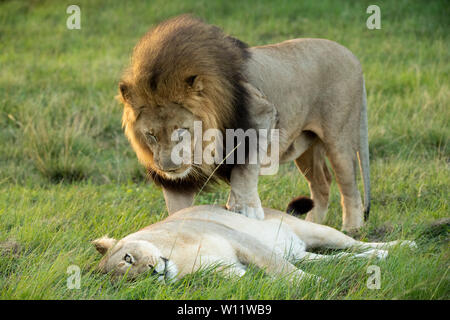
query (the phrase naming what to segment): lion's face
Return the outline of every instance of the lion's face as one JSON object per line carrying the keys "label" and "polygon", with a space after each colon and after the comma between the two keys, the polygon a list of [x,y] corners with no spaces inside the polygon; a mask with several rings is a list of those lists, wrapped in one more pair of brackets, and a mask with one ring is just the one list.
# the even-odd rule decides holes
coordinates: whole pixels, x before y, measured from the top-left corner
{"label": "lion's face", "polygon": [[194,150],[203,150],[202,132],[194,133],[194,122],[200,122],[202,127],[200,131],[216,126],[216,122],[205,116],[194,114],[192,110],[204,109],[204,105],[210,105],[211,101],[206,97],[202,96],[202,77],[190,77],[185,81],[184,94],[177,97],[169,95],[149,94],[144,84],[138,81],[119,84],[120,99],[124,105],[123,124],[125,132],[133,147],[141,163],[159,176],[172,181],[183,179],[190,175],[196,176],[200,174],[204,176],[213,170],[210,165],[194,164]]}
{"label": "lion's face", "polygon": [[191,156],[194,150],[194,121],[198,120],[192,113],[180,105],[170,102],[168,106],[163,106],[151,107],[143,106],[137,111],[138,115],[133,127],[134,134],[141,144],[151,152],[153,159],[152,163],[145,164],[152,167],[160,175],[162,175],[169,179],[177,179],[185,177],[190,173],[192,161],[186,161],[182,162],[176,158],[179,154],[173,153],[175,147],[182,142],[190,149]]}
{"label": "lion's face", "polygon": [[105,273],[109,273],[115,278],[121,278],[126,275],[127,279],[135,279],[139,274],[149,273],[149,275],[158,277],[159,281],[169,281],[176,278],[177,270],[174,264],[162,255],[158,248],[147,241],[141,240],[122,241],[117,242],[113,239],[104,237],[93,242],[99,252],[106,255],[100,263],[100,270]]}

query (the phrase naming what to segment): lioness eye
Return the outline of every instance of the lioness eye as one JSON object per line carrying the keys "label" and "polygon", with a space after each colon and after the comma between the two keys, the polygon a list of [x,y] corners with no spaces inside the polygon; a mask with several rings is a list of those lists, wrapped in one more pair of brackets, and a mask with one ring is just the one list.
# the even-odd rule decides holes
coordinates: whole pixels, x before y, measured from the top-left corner
{"label": "lioness eye", "polygon": [[131,264],[134,262],[134,258],[129,254],[128,253],[124,256],[123,260],[128,263]]}
{"label": "lioness eye", "polygon": [[156,270],[154,266],[150,264],[148,264],[149,269],[153,271],[151,273],[152,277],[154,275],[159,275],[159,274]]}

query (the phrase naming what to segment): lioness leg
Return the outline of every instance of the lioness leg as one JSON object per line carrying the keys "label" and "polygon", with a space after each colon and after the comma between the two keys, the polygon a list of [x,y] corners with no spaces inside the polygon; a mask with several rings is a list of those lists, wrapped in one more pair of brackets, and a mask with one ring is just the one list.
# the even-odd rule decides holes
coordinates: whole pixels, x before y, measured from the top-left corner
{"label": "lioness leg", "polygon": [[246,271],[246,270],[245,266],[239,265],[235,265],[231,266],[225,267],[223,269],[224,274],[228,277],[232,279],[238,279],[245,275]]}
{"label": "lioness leg", "polygon": [[238,262],[216,256],[203,256],[199,259],[197,269],[212,267],[215,267],[217,271],[222,272],[226,277],[233,278],[237,279],[241,277],[245,274],[246,270],[245,266]]}
{"label": "lioness leg", "polygon": [[[382,258],[386,255],[383,251],[397,245],[404,246],[408,246],[412,248],[418,247],[414,241],[404,240],[398,240],[387,242],[364,242],[356,240],[333,228],[327,226],[315,224],[310,224],[310,228],[305,224],[309,222],[296,219],[300,221],[300,225],[294,221],[286,221],[297,235],[305,242],[308,248],[320,248],[343,249],[355,248],[357,249],[368,250],[361,255],[357,255],[354,257],[363,257],[374,254]],[[354,255],[350,253],[341,253],[336,256],[340,257]],[[314,258],[314,254],[308,253],[307,254]],[[333,256],[324,256],[327,257],[335,257]]]}
{"label": "lioness leg", "polygon": [[[282,256],[275,253],[272,249],[257,241],[253,238],[246,239],[247,235],[239,234],[240,238],[239,241],[232,241],[236,251],[236,255],[241,264],[247,265],[249,264],[253,264],[259,268],[264,269],[267,274],[273,276],[286,276],[290,281],[294,281],[308,279],[319,281],[320,277],[307,273],[297,268]],[[253,241],[249,240],[253,239]]]}
{"label": "lioness leg", "polygon": [[281,214],[274,210],[265,208],[266,220],[276,219],[289,226],[294,233],[306,244],[306,249],[317,248],[345,249],[350,248],[359,248],[364,250],[369,249],[386,249],[393,246],[400,245],[407,245],[414,248],[416,246],[413,241],[401,240],[386,242],[364,242],[358,241],[340,231],[337,230],[331,227],[303,220],[288,214],[283,213]]}
{"label": "lioness leg", "polygon": [[322,224],[326,217],[328,206],[329,193],[332,177],[325,161],[325,152],[323,143],[319,140],[304,153],[300,157],[295,160],[296,165],[306,178],[309,184],[312,199],[314,200],[314,208],[306,215],[306,220]]}
{"label": "lioness leg", "polygon": [[307,252],[305,254],[300,260],[305,261],[320,261],[346,257],[349,258],[366,258],[375,257],[379,259],[385,259],[389,253],[385,250],[377,249],[371,249],[365,251],[361,253],[354,253],[342,252],[337,254],[331,255],[324,255]]}

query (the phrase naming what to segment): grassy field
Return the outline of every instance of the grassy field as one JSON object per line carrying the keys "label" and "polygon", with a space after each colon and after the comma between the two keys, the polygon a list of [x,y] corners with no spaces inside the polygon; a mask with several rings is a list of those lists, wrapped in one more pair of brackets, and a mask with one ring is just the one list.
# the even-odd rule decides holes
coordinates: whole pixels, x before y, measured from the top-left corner
{"label": "grassy field", "polygon": [[[154,0],[150,1],[77,1],[81,8],[81,30],[67,30],[66,25],[68,1],[0,1],[0,298],[7,299],[450,299],[449,271],[450,259],[448,224],[435,224],[436,220],[449,217],[450,163],[450,87],[450,20],[450,8],[445,0],[439,1],[247,1],[229,0],[219,1]],[[358,56],[364,69],[368,93],[370,150],[373,199],[370,219],[358,238],[365,240],[386,241],[398,239],[415,239],[420,247],[416,251],[400,248],[394,249],[385,261],[362,260],[358,261],[344,260],[321,263],[301,263],[298,267],[328,279],[327,285],[316,285],[307,282],[292,286],[282,279],[274,280],[253,269],[240,280],[231,282],[211,270],[196,274],[168,286],[160,285],[149,277],[135,282],[111,283],[108,276],[98,274],[94,269],[100,258],[89,241],[106,234],[118,238],[167,216],[161,191],[145,181],[145,175],[121,130],[121,108],[114,98],[121,72],[128,62],[132,47],[150,26],[172,16],[187,12],[193,13],[252,45],[272,43],[295,37],[316,37],[334,40],[346,46]],[[283,210],[292,197],[309,192],[307,184],[293,164],[281,166],[278,176],[261,178],[259,188],[263,205]],[[339,228],[342,223],[337,186],[334,182],[327,224]],[[366,29],[367,6],[374,3],[380,6],[382,30]],[[382,283],[380,290],[371,290],[366,287],[368,265],[380,266]],[[225,203],[228,189],[223,185],[212,193],[199,195],[197,203]],[[71,264],[81,267],[81,288],[72,290],[67,287],[67,269]]]}

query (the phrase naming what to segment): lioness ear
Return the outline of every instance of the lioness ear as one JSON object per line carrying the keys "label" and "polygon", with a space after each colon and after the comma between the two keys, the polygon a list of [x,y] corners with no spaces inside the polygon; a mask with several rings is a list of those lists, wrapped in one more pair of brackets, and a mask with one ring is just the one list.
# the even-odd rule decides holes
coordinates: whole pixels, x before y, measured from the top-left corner
{"label": "lioness ear", "polygon": [[190,89],[191,89],[198,92],[203,90],[203,84],[200,76],[194,75],[187,77],[185,80]]}
{"label": "lioness ear", "polygon": [[127,84],[123,81],[122,80],[119,84],[119,88],[120,98],[122,101],[123,102],[129,102],[130,100],[130,92],[128,84]]}
{"label": "lioness ear", "polygon": [[92,241],[92,243],[98,252],[103,255],[111,248],[117,243],[117,240],[112,238],[106,237],[108,236],[102,236],[104,237]]}

